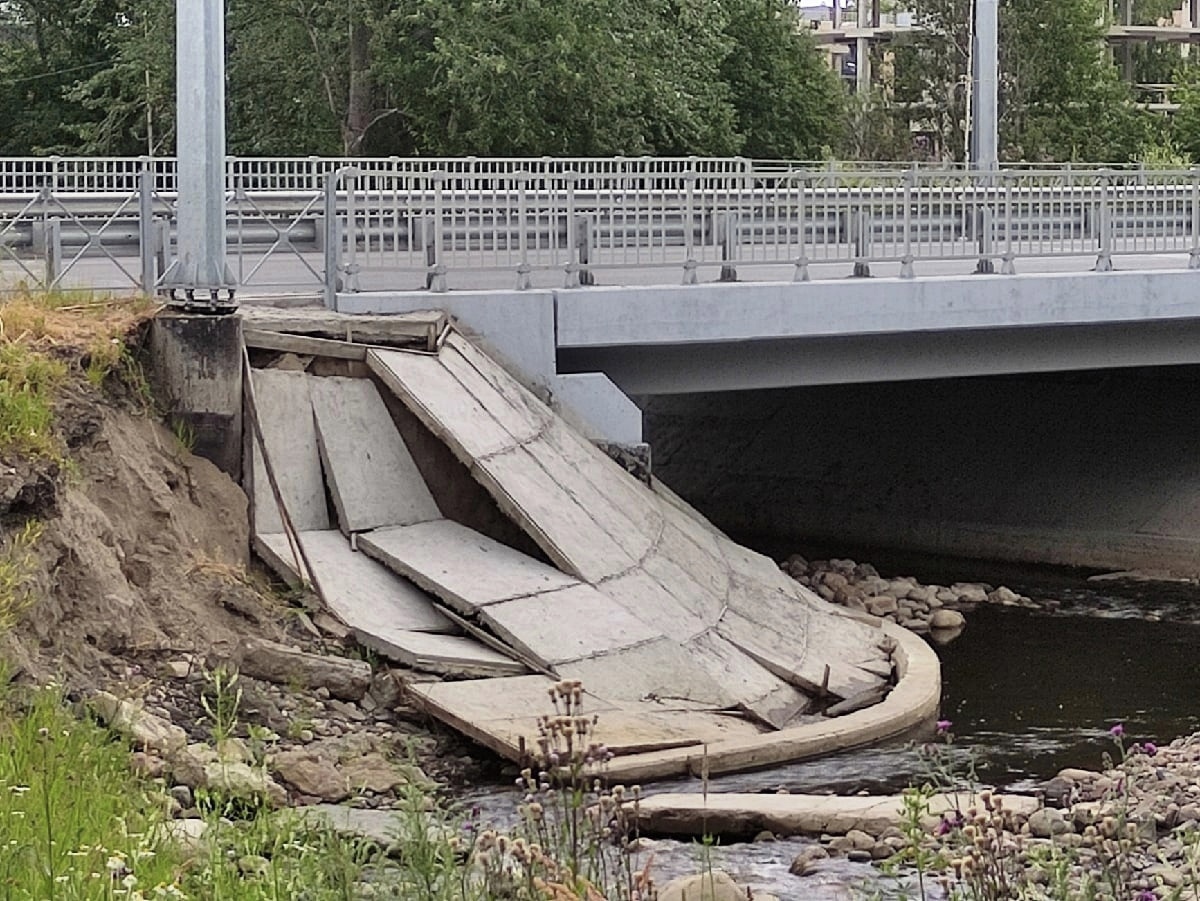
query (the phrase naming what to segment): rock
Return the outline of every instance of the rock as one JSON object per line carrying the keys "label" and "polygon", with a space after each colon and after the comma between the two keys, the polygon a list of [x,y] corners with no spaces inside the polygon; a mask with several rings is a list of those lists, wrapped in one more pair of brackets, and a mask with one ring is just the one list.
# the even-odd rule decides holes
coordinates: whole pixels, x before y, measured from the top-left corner
{"label": "rock", "polygon": [[958,611],[942,608],[933,611],[929,622],[931,629],[961,629],[965,623],[965,617]]}
{"label": "rock", "polygon": [[91,699],[91,705],[97,716],[112,729],[128,738],[135,744],[146,750],[169,754],[187,746],[187,732],[163,718],[148,712],[137,702],[121,699],[105,691],[98,691]]}
{"label": "rock", "polygon": [[156,754],[138,751],[131,754],[130,763],[132,769],[146,777],[152,779],[161,777],[166,770],[166,762]]}
{"label": "rock", "polygon": [[950,588],[956,600],[960,602],[976,604],[985,603],[988,598],[988,592],[986,587],[980,583],[954,583]]}
{"label": "rock", "polygon": [[848,579],[842,574],[835,572],[826,572],[821,576],[822,584],[835,592],[839,590],[844,590],[848,587],[849,583]]}
{"label": "rock", "polygon": [[832,852],[843,854],[855,849],[855,844],[853,840],[846,835],[834,837],[828,844],[828,849]]}
{"label": "rock", "polygon": [[888,689],[883,686],[866,690],[832,705],[823,712],[826,717],[833,717],[845,715],[878,704],[886,695]]}
{"label": "rock", "polygon": [[375,675],[372,679],[367,695],[379,707],[389,711],[402,704],[404,700],[404,687],[401,680],[393,670],[386,670]]}
{"label": "rock", "polygon": [[299,749],[276,754],[271,762],[272,769],[281,780],[304,794],[330,802],[338,802],[350,796],[351,792],[346,776],[339,771],[333,762],[306,749]]}
{"label": "rock", "polygon": [[745,901],[747,894],[746,889],[740,886],[726,873],[720,870],[713,870],[713,872],[681,877],[673,880],[660,889],[657,901]]}
{"label": "rock", "polygon": [[930,631],[930,641],[937,645],[945,645],[950,643],[959,637],[965,629],[956,627],[955,629],[935,629]]}
{"label": "rock", "polygon": [[801,876],[809,875],[816,870],[816,862],[828,858],[828,852],[821,845],[814,845],[798,853],[789,866],[789,871],[792,875]]}
{"label": "rock", "polygon": [[849,861],[859,863],[868,863],[873,859],[871,850],[863,849],[852,849],[846,853],[846,857]]}
{"label": "rock", "polygon": [[324,692],[342,700],[359,701],[370,686],[372,672],[369,664],[364,661],[332,656],[311,654],[277,643],[259,639],[244,639],[239,646],[236,662],[241,672],[252,677],[282,685],[295,686],[312,690],[319,696]]}
{"label": "rock", "polygon": [[1018,605],[1021,601],[1021,596],[1006,587],[1002,586],[987,594],[987,601],[1001,605],[1010,606]]}
{"label": "rock", "polygon": [[755,843],[770,842],[776,841],[777,839],[774,833],[768,830],[765,830],[758,833],[753,840]]}
{"label": "rock", "polygon": [[208,826],[204,820],[197,818],[184,818],[165,821],[162,825],[168,838],[182,851],[185,858],[193,858],[205,856],[209,848],[204,838]]}
{"label": "rock", "polygon": [[194,798],[192,790],[187,785],[175,785],[170,790],[170,794],[179,804],[182,809],[187,809],[193,806]]}
{"label": "rock", "polygon": [[915,582],[909,579],[893,579],[888,582],[886,593],[898,599],[908,597],[909,592],[915,587]]}
{"label": "rock", "polygon": [[863,602],[868,612],[876,616],[883,616],[896,613],[899,606],[896,598],[890,595],[875,595],[864,598]]}
{"label": "rock", "polygon": [[217,762],[208,763],[204,768],[204,781],[206,789],[219,792],[227,796],[242,799],[265,798],[274,806],[283,806],[287,800],[286,792],[262,770],[252,768],[245,763]]}
{"label": "rock", "polygon": [[847,832],[845,837],[851,841],[853,849],[862,850],[868,850],[874,847],[876,842],[874,837],[865,831],[857,829],[852,829]]}
{"label": "rock", "polygon": [[1183,872],[1174,866],[1166,863],[1156,863],[1146,868],[1142,875],[1149,878],[1152,882],[1173,888],[1181,885],[1185,877]]}
{"label": "rock", "polygon": [[1030,815],[1028,822],[1030,834],[1039,838],[1049,838],[1070,831],[1072,827],[1066,821],[1062,812],[1054,808],[1041,808]]}
{"label": "rock", "polygon": [[341,772],[352,790],[360,791],[366,790],[378,793],[388,792],[405,785],[414,784],[425,790],[432,790],[435,786],[418,766],[411,764],[400,764],[390,761],[377,751],[342,762]]}

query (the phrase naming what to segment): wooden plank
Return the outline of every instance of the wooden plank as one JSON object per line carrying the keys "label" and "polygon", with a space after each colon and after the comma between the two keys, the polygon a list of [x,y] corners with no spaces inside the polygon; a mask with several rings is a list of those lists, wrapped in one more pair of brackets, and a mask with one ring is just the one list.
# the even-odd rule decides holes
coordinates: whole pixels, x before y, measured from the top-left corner
{"label": "wooden plank", "polygon": [[368,350],[366,345],[348,343],[344,341],[298,335],[246,327],[243,331],[243,339],[247,347],[310,356],[319,356],[358,361],[364,361]]}
{"label": "wooden plank", "polygon": [[708,632],[688,642],[684,647],[708,673],[716,681],[736,698],[740,706],[762,721],[778,729],[784,728],[812,708],[812,701],[809,696],[776,676],[719,634]]}
{"label": "wooden plank", "polygon": [[[252,376],[263,438],[272,462],[284,504],[297,531],[317,531],[330,529],[324,482],[309,390],[309,377],[302,373],[273,370],[252,370]],[[260,534],[281,533],[283,528],[260,456],[255,452],[253,482],[254,486],[255,532]]]}
{"label": "wooden plank", "polygon": [[590,585],[578,584],[566,588],[488,605],[481,610],[480,619],[504,641],[548,667],[561,663],[627,647],[663,637],[662,633],[646,624]]}
{"label": "wooden plank", "polygon": [[402,400],[433,433],[444,440],[459,459],[470,467],[476,459],[516,446],[517,442],[478,400],[463,389],[462,385],[441,363],[438,357],[394,351],[372,350],[367,357],[367,364],[388,388]]}
{"label": "wooden plank", "polygon": [[367,345],[418,345],[428,350],[434,350],[434,342],[446,325],[447,317],[441,310],[418,311],[409,313],[382,315],[343,314],[323,309],[283,309],[243,306],[238,314],[243,320],[245,330],[282,332]]}
{"label": "wooden plank", "polygon": [[350,533],[390,526],[407,525],[441,518],[441,513],[374,384],[366,379],[327,377],[312,379],[310,389],[321,456],[342,531]]}
{"label": "wooden plank", "polygon": [[663,639],[600,656],[561,664],[555,668],[563,678],[580,679],[586,689],[614,703],[655,701],[662,710],[733,709],[739,700],[732,688],[717,681],[701,664],[694,653],[673,640]]}
{"label": "wooden plank", "polygon": [[354,628],[355,639],[367,647],[406,666],[419,670],[462,677],[481,678],[509,676],[528,672],[523,664],[493,650],[466,636],[428,633],[388,628],[374,628],[369,633]]}
{"label": "wooden plank", "polygon": [[577,581],[559,571],[468,528],[447,519],[413,525],[384,529],[364,534],[357,539],[359,548],[444,601],[456,611],[469,615],[488,604],[576,585]]}
{"label": "wooden plank", "polygon": [[435,610],[430,595],[363,553],[354,551],[345,537],[339,531],[301,532],[300,539],[306,556],[313,569],[313,580],[321,597],[332,612],[347,625],[357,631],[368,633],[380,630],[394,630],[449,633],[456,631],[455,625]]}

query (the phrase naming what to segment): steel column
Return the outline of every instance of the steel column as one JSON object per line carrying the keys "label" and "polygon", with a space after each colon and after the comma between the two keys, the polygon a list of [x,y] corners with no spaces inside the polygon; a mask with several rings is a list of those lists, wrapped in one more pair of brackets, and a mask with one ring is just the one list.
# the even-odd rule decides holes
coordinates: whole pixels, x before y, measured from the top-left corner
{"label": "steel column", "polygon": [[162,278],[162,289],[184,306],[223,310],[232,309],[236,280],[226,262],[225,181],[224,0],[176,0],[176,71],[178,200],[177,255]]}
{"label": "steel column", "polygon": [[998,168],[998,0],[975,0],[974,7],[972,62],[971,146],[970,163],[973,169],[988,171]]}

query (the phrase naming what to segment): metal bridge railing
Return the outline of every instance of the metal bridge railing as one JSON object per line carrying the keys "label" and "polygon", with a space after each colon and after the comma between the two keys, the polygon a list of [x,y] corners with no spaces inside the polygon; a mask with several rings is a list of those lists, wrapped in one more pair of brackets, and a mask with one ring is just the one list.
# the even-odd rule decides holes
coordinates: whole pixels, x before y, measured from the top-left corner
{"label": "metal bridge railing", "polygon": [[[1079,269],[1109,269],[1116,257],[1174,255],[1200,269],[1200,169],[1017,167],[979,173],[953,167],[778,163],[737,158],[464,159],[231,158],[226,162],[230,263],[245,287],[324,292],[328,297],[376,286],[446,290],[476,272],[493,284],[588,284],[602,273],[609,282],[752,278],[756,271],[802,280],[833,271],[866,275],[881,264],[904,277],[930,272],[935,261],[961,261],[965,270],[1015,272],[1025,260],[1076,258]],[[86,283],[93,287],[153,290],[170,251],[176,198],[174,162],[168,159],[0,159],[0,292],[18,282],[49,287]]]}
{"label": "metal bridge railing", "polygon": [[874,263],[899,263],[899,275],[910,277],[927,261],[969,261],[979,272],[1015,272],[1021,259],[1086,258],[1086,268],[1111,269],[1114,256],[1185,254],[1189,268],[1200,268],[1200,170],[1021,169],[980,172],[920,169],[855,171],[799,168],[724,172],[685,168],[634,175],[593,168],[586,173],[529,159],[525,168],[463,178],[457,173],[436,168],[399,174],[347,165],[329,177],[326,202],[330,225],[328,294],[359,290],[368,273],[414,274],[435,291],[446,290],[449,277],[462,272],[509,272],[516,288],[529,288],[534,272],[560,271],[565,285],[587,284],[598,271],[677,269],[684,284],[696,281],[698,270],[710,268],[727,281],[754,267],[790,265],[796,280],[808,280],[812,265],[838,263],[851,266],[855,275],[869,275]]}

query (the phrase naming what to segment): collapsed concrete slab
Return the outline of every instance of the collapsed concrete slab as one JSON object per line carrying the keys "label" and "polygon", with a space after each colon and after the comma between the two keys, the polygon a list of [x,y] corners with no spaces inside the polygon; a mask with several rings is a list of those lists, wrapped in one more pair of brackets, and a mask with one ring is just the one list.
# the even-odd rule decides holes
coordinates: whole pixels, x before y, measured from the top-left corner
{"label": "collapsed concrete slab", "polygon": [[[251,380],[259,398],[266,457],[303,469],[303,477],[279,480],[283,511],[254,518],[259,542],[277,563],[291,555],[293,575],[307,573],[325,601],[365,645],[412,667],[479,681],[413,685],[409,691],[436,716],[511,759],[526,760],[556,679],[580,681],[599,720],[593,738],[619,757],[609,766],[630,774],[687,773],[701,757],[727,769],[762,765],[891,735],[934,713],[938,696],[936,660],[930,662],[874,621],[826,604],[779,570],[772,560],[731,542],[668,492],[657,492],[631,476],[461,335],[450,331],[436,353],[368,348],[363,359],[375,379],[255,372]],[[409,419],[445,448],[524,537],[520,542],[448,519],[399,432],[396,403]],[[918,657],[921,690],[909,689],[859,732],[842,726],[868,710],[830,721],[822,712],[845,698],[883,697]],[[255,481],[255,505],[271,503]],[[335,518],[348,539],[330,527]]]}

